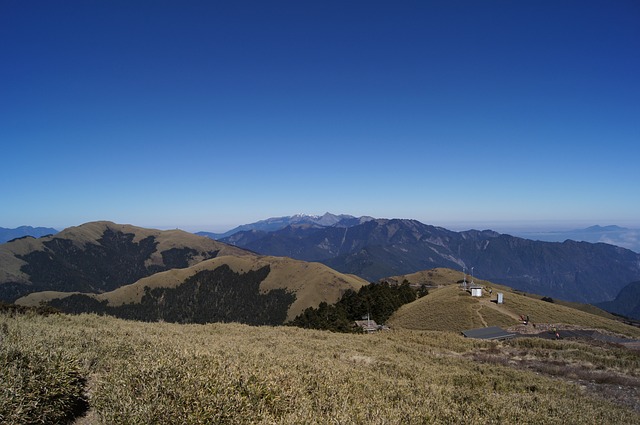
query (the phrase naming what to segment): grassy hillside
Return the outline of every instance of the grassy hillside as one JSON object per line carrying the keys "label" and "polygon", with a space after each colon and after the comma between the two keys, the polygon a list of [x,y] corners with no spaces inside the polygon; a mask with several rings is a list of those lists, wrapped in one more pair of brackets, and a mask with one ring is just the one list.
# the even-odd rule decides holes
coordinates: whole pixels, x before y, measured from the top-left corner
{"label": "grassy hillside", "polygon": [[[144,278],[133,284],[127,285],[107,293],[89,295],[98,302],[105,302],[108,307],[117,307],[141,304],[144,296],[149,294],[149,290],[166,293],[168,291],[158,291],[163,288],[177,289],[198,275],[213,271],[224,265],[229,267],[233,272],[242,275],[268,267],[269,271],[267,275],[256,282],[260,286],[254,290],[256,294],[238,293],[240,297],[236,301],[236,309],[247,303],[247,296],[262,294],[263,295],[276,291],[284,291],[295,296],[294,300],[286,305],[286,320],[291,320],[307,308],[316,307],[322,302],[335,303],[347,289],[356,290],[368,283],[364,280],[355,276],[341,274],[320,263],[310,263],[282,257],[244,256],[223,256],[201,262],[191,267],[166,271]],[[31,294],[18,300],[17,304],[31,306],[72,295],[58,292],[43,292]],[[205,302],[210,304],[204,308],[214,308],[215,300],[200,300],[194,299],[190,302]],[[222,290],[215,292],[212,297],[217,298],[222,295]],[[197,296],[190,294],[191,298],[204,297],[204,290]],[[224,283],[228,285],[231,280],[227,278],[225,282],[218,282],[218,286]],[[171,306],[177,310],[187,304]],[[237,281],[236,285],[244,285],[249,283]],[[145,320],[156,320],[156,318],[150,317]],[[227,304],[235,300],[227,299]],[[236,316],[230,320],[240,320]],[[133,317],[127,314],[122,317]],[[158,297],[164,296],[158,293]],[[239,277],[234,280],[243,279]]]}
{"label": "grassy hillside", "polygon": [[449,285],[436,289],[432,289],[428,295],[402,307],[389,319],[388,324],[393,327],[426,330],[440,330],[458,332],[466,329],[490,326],[502,326],[506,327],[517,324],[517,320],[505,312],[494,310],[485,304],[481,304],[467,292],[459,289],[457,285]]}
{"label": "grassy hillside", "polygon": [[21,269],[26,263],[23,257],[33,252],[45,251],[48,243],[57,240],[69,240],[77,250],[83,250],[89,245],[98,246],[102,237],[107,230],[123,235],[133,235],[131,242],[136,244],[150,237],[157,243],[152,253],[147,261],[147,265],[163,265],[162,252],[187,247],[196,251],[199,254],[191,258],[190,264],[194,264],[206,258],[201,254],[213,251],[219,251],[219,255],[248,255],[246,251],[203,237],[179,230],[169,230],[165,231],[144,228],[123,224],[118,224],[106,221],[98,221],[84,224],[80,226],[70,227],[54,235],[40,238],[24,238],[0,245],[0,283],[7,281],[28,282],[30,278]]}
{"label": "grassy hillside", "polygon": [[159,272],[177,268],[183,268],[220,255],[254,255],[246,251],[209,239],[178,230],[163,231],[107,222],[93,222],[66,229],[52,236],[37,239],[25,238],[0,245],[0,300],[12,302],[30,293],[43,291],[84,292],[100,293],[109,291]]}
{"label": "grassy hillside", "polygon": [[575,365],[584,364],[618,377],[615,385],[637,385],[640,365],[637,354],[621,351],[609,352],[597,347],[555,340],[533,349],[519,341],[517,345],[469,340],[450,332],[394,331],[368,335],[339,334],[288,327],[253,327],[235,324],[183,325],[163,323],[141,323],[91,315],[72,316],[60,315],[43,316],[0,313],[0,422],[10,424],[37,422],[51,423],[77,414],[88,407],[83,424],[185,424],[208,423],[235,424],[280,424],[497,423],[539,424],[594,423],[634,424],[640,422],[640,415],[627,407],[607,401],[601,393],[565,380],[554,378],[487,359],[514,351],[528,358],[552,359],[558,364],[556,353],[561,353]]}
{"label": "grassy hillside", "polygon": [[446,268],[434,268],[427,270],[420,271],[413,273],[389,277],[379,280],[388,282],[401,284],[405,281],[412,285],[425,285],[429,286],[450,285],[463,278],[462,272]]}
{"label": "grassy hillside", "polygon": [[[451,281],[442,287],[430,290],[430,294],[400,308],[389,320],[389,325],[400,328],[422,330],[461,331],[467,329],[491,326],[508,327],[518,325],[520,316],[529,316],[532,323],[541,324],[563,324],[602,329],[635,337],[640,337],[640,329],[622,323],[612,319],[607,313],[601,314],[596,307],[579,309],[568,303],[554,303],[543,301],[537,296],[528,296],[505,286],[494,284],[480,279],[474,282],[494,291],[491,296],[488,291],[483,291],[483,298],[471,297],[470,293],[461,289],[458,284]],[[490,301],[496,299],[498,291],[504,293],[504,304],[499,305]],[[529,325],[529,331],[534,332],[533,327]],[[440,276],[447,276],[444,272]]]}

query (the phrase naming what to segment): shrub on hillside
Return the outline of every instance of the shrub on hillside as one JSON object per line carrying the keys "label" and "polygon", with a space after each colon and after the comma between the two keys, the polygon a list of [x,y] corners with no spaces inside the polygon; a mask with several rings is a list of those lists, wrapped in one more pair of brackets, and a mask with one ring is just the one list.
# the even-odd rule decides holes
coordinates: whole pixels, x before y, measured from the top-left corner
{"label": "shrub on hillside", "polygon": [[3,344],[0,348],[0,394],[3,401],[0,405],[0,423],[7,424],[54,424],[67,423],[87,410],[88,405],[84,392],[85,379],[80,372],[75,360],[66,355],[58,353],[48,353],[38,350],[17,349]]}
{"label": "shrub on hillside", "polygon": [[425,295],[425,291],[417,292],[406,283],[399,285],[390,285],[386,283],[373,283],[361,288],[358,292],[347,290],[336,304],[332,305],[323,302],[316,308],[308,308],[291,322],[292,325],[305,328],[329,330],[339,332],[356,332],[360,330],[353,326],[354,321],[368,317],[380,324],[385,323],[392,314],[403,305],[413,301],[419,296]]}
{"label": "shrub on hillside", "polygon": [[0,313],[6,313],[10,315],[21,314],[36,314],[46,316],[50,314],[57,314],[61,311],[51,306],[46,305],[36,306],[34,307],[18,305],[10,303],[6,303],[0,300]]}

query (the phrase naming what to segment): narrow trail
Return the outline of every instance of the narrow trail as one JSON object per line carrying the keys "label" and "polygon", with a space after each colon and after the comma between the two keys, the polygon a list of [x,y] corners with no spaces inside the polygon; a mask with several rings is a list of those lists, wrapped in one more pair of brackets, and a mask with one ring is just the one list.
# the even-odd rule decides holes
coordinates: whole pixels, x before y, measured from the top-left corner
{"label": "narrow trail", "polygon": [[474,308],[474,309],[476,313],[480,319],[484,327],[487,327],[488,325],[484,318],[480,312],[480,311],[482,308],[483,307],[482,304],[477,304],[477,309],[475,305]]}

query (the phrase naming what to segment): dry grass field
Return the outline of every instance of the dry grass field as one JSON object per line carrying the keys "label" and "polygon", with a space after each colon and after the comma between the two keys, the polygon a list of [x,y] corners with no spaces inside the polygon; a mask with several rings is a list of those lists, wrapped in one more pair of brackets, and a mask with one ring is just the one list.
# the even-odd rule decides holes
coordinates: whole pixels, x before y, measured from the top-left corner
{"label": "dry grass field", "polygon": [[[341,334],[287,327],[253,327],[235,324],[186,325],[131,322],[108,317],[2,313],[0,319],[0,422],[8,424],[39,423],[60,423],[87,406],[88,410],[75,424],[401,424],[640,424],[639,411],[581,384],[577,377],[553,373],[552,367],[561,359],[575,370],[604,374],[618,377],[614,384],[636,389],[640,371],[638,352],[587,345],[575,342],[526,339],[503,343],[468,340],[453,332],[396,330],[374,334]],[[537,360],[542,366],[534,368],[524,361]],[[471,314],[468,324],[476,324]]]}
{"label": "dry grass field", "polygon": [[[431,290],[429,295],[402,307],[390,318],[389,325],[398,328],[421,330],[461,331],[467,329],[491,326],[511,327],[520,323],[520,316],[529,316],[532,323],[558,325],[564,324],[593,329],[600,329],[640,339],[640,329],[622,323],[611,318],[612,316],[596,308],[567,303],[554,303],[542,301],[539,296],[528,296],[505,286],[497,285],[486,281],[476,280],[477,284],[493,290],[492,296],[488,291],[483,291],[483,297],[471,297],[470,293],[461,289],[454,281],[439,281],[442,286]],[[504,293],[504,305],[495,303],[498,291]],[[529,330],[534,331],[532,324]]]}
{"label": "dry grass field", "polygon": [[467,292],[462,290],[456,285],[449,285],[436,289],[430,289],[430,294],[400,308],[390,319],[388,323],[391,327],[422,330],[461,331],[467,329],[483,327],[492,325],[501,326],[510,326],[517,323],[514,318],[506,314],[494,311],[488,306],[481,303]]}

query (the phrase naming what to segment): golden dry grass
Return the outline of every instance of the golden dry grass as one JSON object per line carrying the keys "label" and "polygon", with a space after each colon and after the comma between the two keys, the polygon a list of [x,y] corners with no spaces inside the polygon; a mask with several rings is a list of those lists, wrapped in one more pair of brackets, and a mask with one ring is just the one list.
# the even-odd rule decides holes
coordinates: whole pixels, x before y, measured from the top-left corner
{"label": "golden dry grass", "polygon": [[397,283],[402,283],[406,280],[410,285],[450,285],[463,278],[462,272],[446,268],[436,268],[428,270],[421,271],[414,273],[394,276],[382,279],[380,280],[389,281],[393,281]]}
{"label": "golden dry grass", "polygon": [[[112,307],[128,303],[140,303],[146,287],[153,288],[163,287],[170,288],[178,286],[191,276],[203,270],[213,270],[222,265],[228,265],[234,272],[242,273],[270,266],[270,273],[260,285],[260,291],[266,292],[276,289],[283,289],[296,294],[296,299],[289,308],[287,320],[291,320],[309,307],[317,307],[322,301],[332,304],[338,301],[347,288],[356,291],[369,282],[356,276],[342,274],[322,264],[300,261],[284,257],[256,256],[220,256],[183,269],[175,269],[158,273],[142,279],[135,283],[123,286],[111,292],[100,294],[87,294],[101,301],[106,300]],[[35,306],[55,298],[71,295],[72,294],[50,291],[30,294],[16,301],[16,305]]]}
{"label": "golden dry grass", "polygon": [[[87,244],[96,244],[107,229],[127,234],[134,234],[133,242],[136,243],[148,237],[154,237],[158,244],[155,251],[147,262],[147,266],[153,264],[162,264],[161,252],[173,248],[182,248],[186,247],[202,252],[221,250],[219,255],[251,255],[247,251],[204,237],[180,230],[162,230],[143,228],[126,224],[118,224],[106,221],[97,221],[65,229],[53,237],[69,239],[81,247]],[[190,260],[191,266],[203,260],[203,257],[196,256]]]}
{"label": "golden dry grass", "polygon": [[535,323],[568,324],[591,328],[601,329],[632,336],[638,338],[640,337],[640,329],[602,316],[598,314],[593,314],[557,303],[550,303],[512,292],[505,295],[505,307],[519,314],[529,315],[531,321]]}
{"label": "golden dry grass", "polygon": [[[578,386],[507,366],[481,363],[467,358],[465,353],[500,348],[499,344],[470,340],[449,332],[393,331],[369,335],[339,334],[285,327],[254,327],[232,324],[188,325],[139,323],[91,315],[13,316],[0,315],[1,349],[61,353],[74,359],[89,382],[88,402],[91,410],[86,423],[123,424],[221,423],[234,424],[398,424],[402,423],[465,424],[561,424],[604,423],[631,424],[640,422],[640,414],[591,396]],[[10,397],[4,381],[0,397]]]}
{"label": "golden dry grass", "polygon": [[[44,243],[54,238],[71,239],[80,249],[88,244],[97,244],[99,240],[107,229],[119,232],[134,234],[133,242],[138,242],[147,237],[154,237],[158,243],[156,250],[147,261],[147,266],[154,264],[162,264],[161,252],[173,248],[182,248],[186,247],[194,249],[200,252],[219,251],[219,255],[233,255],[240,256],[253,254],[239,248],[221,243],[206,237],[196,235],[180,230],[169,230],[165,231],[138,227],[126,224],[118,224],[107,221],[97,221],[67,228],[55,235],[36,239],[26,238],[0,245],[0,283],[9,281],[18,282],[28,282],[28,276],[19,269],[26,263],[15,256],[24,255],[34,251],[41,251],[45,249]],[[191,266],[203,260],[203,256],[194,256],[190,261]]]}
{"label": "golden dry grass", "polygon": [[506,314],[502,313],[480,303],[467,292],[462,290],[456,285],[449,285],[441,288],[431,290],[428,295],[402,307],[389,319],[388,324],[393,327],[421,330],[437,330],[458,332],[467,329],[491,326],[509,326],[517,323],[513,318]]}
{"label": "golden dry grass", "polygon": [[[446,286],[431,290],[428,296],[419,299],[400,308],[388,321],[390,326],[408,329],[461,331],[467,329],[490,326],[510,327],[518,324],[520,315],[529,316],[532,322],[550,324],[566,324],[584,327],[602,329],[634,337],[640,337],[640,329],[622,323],[608,318],[604,315],[591,313],[561,304],[542,301],[538,298],[524,295],[507,287],[476,279],[475,283],[493,289],[492,296],[485,290],[481,298],[472,297],[452,282]],[[489,301],[497,298],[497,292],[504,293],[504,304],[498,305]]]}

